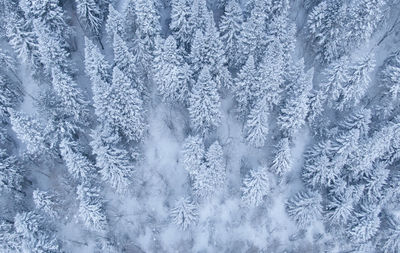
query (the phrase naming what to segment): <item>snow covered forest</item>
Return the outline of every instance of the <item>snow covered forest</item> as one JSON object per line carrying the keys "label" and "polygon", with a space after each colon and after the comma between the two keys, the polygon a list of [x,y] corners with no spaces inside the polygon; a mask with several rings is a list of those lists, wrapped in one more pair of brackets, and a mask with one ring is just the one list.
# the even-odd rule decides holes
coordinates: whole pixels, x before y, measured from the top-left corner
{"label": "snow covered forest", "polygon": [[33,253],[69,252],[90,253],[140,252],[313,253],[400,253],[400,0],[0,0],[0,252]]}

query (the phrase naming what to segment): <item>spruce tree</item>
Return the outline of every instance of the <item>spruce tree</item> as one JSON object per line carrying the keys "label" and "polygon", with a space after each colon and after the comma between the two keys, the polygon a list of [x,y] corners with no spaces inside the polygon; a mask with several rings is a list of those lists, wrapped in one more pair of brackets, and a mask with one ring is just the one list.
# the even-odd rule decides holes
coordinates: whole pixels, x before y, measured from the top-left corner
{"label": "spruce tree", "polygon": [[276,151],[274,155],[274,158],[270,167],[273,172],[280,177],[282,177],[288,173],[291,169],[292,165],[292,158],[289,140],[288,138],[282,138],[278,143],[276,147]]}
{"label": "spruce tree", "polygon": [[245,178],[243,182],[242,191],[242,200],[246,205],[255,206],[260,206],[263,202],[265,197],[269,195],[270,191],[270,183],[267,172],[266,168],[260,168],[258,169],[252,169],[249,174]]}
{"label": "spruce tree", "polygon": [[79,216],[83,221],[84,224],[88,229],[96,231],[105,231],[107,227],[107,220],[105,215],[104,204],[103,200],[100,194],[100,189],[92,184],[82,184],[77,187],[77,198],[79,201],[79,208],[78,210]]}
{"label": "spruce tree", "polygon": [[192,92],[189,98],[189,108],[188,108],[193,128],[198,132],[204,135],[210,132],[214,128],[219,126],[221,119],[220,103],[220,99],[219,95],[217,91],[217,85],[212,79],[208,67],[204,67],[200,74],[197,82],[192,89]]}
{"label": "spruce tree", "polygon": [[250,112],[250,113],[245,124],[245,129],[244,127],[246,141],[253,146],[257,148],[260,148],[264,146],[269,131],[268,118],[269,113],[267,103],[265,98],[261,98]]}
{"label": "spruce tree", "polygon": [[221,39],[228,62],[229,68],[235,68],[239,67],[242,63],[243,57],[240,53],[240,46],[239,41],[241,33],[242,28],[243,18],[242,12],[239,3],[235,0],[229,2],[227,6],[226,6],[224,15],[221,19],[219,26],[220,29]]}
{"label": "spruce tree", "polygon": [[298,193],[286,202],[286,209],[290,217],[295,221],[299,228],[304,228],[310,225],[314,221],[320,217],[322,213],[322,208],[321,203],[322,199],[318,192],[310,192],[304,191]]}
{"label": "spruce tree", "polygon": [[145,112],[143,108],[143,102],[137,89],[133,88],[130,81],[118,67],[114,67],[112,85],[109,94],[109,101],[107,101],[109,110],[108,118],[117,128],[120,132],[130,140],[135,141],[139,141],[142,139],[146,129],[146,124],[144,116]]}
{"label": "spruce tree", "polygon": [[196,205],[193,203],[187,198],[182,198],[177,201],[176,202],[174,208],[170,211],[170,215],[172,219],[173,222],[183,230],[187,230],[188,228],[196,223],[198,219],[198,215]]}

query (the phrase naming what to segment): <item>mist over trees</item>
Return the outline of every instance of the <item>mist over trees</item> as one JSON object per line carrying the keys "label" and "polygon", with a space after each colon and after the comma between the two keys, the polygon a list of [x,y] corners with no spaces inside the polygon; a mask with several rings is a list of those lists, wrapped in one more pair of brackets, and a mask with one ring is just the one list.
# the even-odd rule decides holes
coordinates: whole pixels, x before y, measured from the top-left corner
{"label": "mist over trees", "polygon": [[301,252],[361,252],[400,253],[400,79],[400,0],[55,0],[0,0],[0,252],[254,252],[290,253]]}

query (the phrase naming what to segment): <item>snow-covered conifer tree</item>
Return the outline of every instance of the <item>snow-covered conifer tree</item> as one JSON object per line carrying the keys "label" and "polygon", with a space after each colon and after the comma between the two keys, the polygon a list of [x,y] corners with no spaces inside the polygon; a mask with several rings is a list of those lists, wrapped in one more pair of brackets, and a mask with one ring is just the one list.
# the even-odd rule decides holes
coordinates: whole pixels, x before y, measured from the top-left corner
{"label": "snow-covered conifer tree", "polygon": [[243,181],[242,192],[242,201],[247,205],[255,206],[259,206],[263,203],[264,197],[268,196],[270,192],[270,183],[267,172],[266,168],[261,168],[257,169],[251,169],[249,175],[247,175]]}
{"label": "snow-covered conifer tree", "polygon": [[270,109],[278,105],[281,99],[281,87],[284,81],[283,76],[284,67],[283,56],[283,51],[282,44],[276,40],[272,40],[266,47],[265,54],[263,58],[259,68],[260,76],[261,81],[256,92],[256,97],[263,96],[266,100],[266,102]]}
{"label": "snow-covered conifer tree", "polygon": [[243,57],[240,53],[240,46],[239,41],[242,28],[243,18],[242,12],[239,3],[235,0],[229,2],[227,6],[226,6],[224,15],[221,19],[219,26],[221,35],[221,39],[223,44],[224,49],[230,68],[237,68],[243,61]]}
{"label": "snow-covered conifer tree", "polygon": [[175,39],[170,35],[164,42],[161,51],[155,57],[155,62],[153,71],[154,73],[154,78],[158,85],[157,88],[162,97],[164,101],[172,103],[180,103],[184,104],[186,100],[188,92],[191,75],[189,65],[186,64],[181,56],[177,51],[177,47]]}
{"label": "snow-covered conifer tree", "polygon": [[217,91],[217,84],[213,81],[209,71],[209,69],[206,65],[202,70],[200,74],[197,82],[192,89],[192,92],[189,98],[189,112],[191,121],[194,129],[204,135],[210,132],[214,128],[219,126],[221,119],[220,103],[220,99],[219,95]]}
{"label": "snow-covered conifer tree", "polygon": [[29,63],[31,68],[35,70],[40,67],[40,57],[38,49],[38,44],[37,37],[32,30],[32,23],[27,21],[23,15],[19,15],[12,13],[8,16],[10,22],[7,23],[6,30],[6,34],[9,40],[9,43],[13,48],[22,62]]}
{"label": "snow-covered conifer tree", "polygon": [[124,29],[124,19],[122,14],[116,10],[115,9],[110,3],[109,5],[109,13],[107,17],[107,21],[105,27],[105,29],[109,38],[113,38],[114,34],[116,34],[123,38],[126,36]]}
{"label": "snow-covered conifer tree", "polygon": [[278,143],[276,147],[276,151],[274,155],[274,158],[271,164],[271,169],[274,173],[280,177],[282,177],[288,172],[289,172],[292,166],[292,158],[289,140],[288,138],[282,138]]}
{"label": "snow-covered conifer tree", "polygon": [[171,0],[171,19],[170,28],[174,37],[178,43],[177,42],[178,46],[183,48],[187,51],[191,50],[190,49],[191,42],[193,38],[194,34],[194,29],[195,23],[191,22],[191,14],[192,16],[191,8],[194,1],[192,0]]}
{"label": "snow-covered conifer tree", "polygon": [[93,97],[94,104],[95,110],[96,115],[103,121],[108,113],[108,104],[109,90],[111,85],[112,77],[110,71],[111,67],[110,65],[97,47],[87,38],[85,38],[85,66],[86,74],[89,76],[92,83]]}
{"label": "snow-covered conifer tree", "polygon": [[106,124],[102,124],[96,128],[92,135],[94,139],[91,144],[93,151],[96,156],[96,165],[100,170],[99,172],[103,180],[112,186],[118,193],[124,193],[128,191],[128,188],[131,183],[131,179],[133,171],[133,167],[130,155],[126,150],[118,147],[120,139],[115,130]]}
{"label": "snow-covered conifer tree", "polygon": [[42,252],[55,253],[60,251],[60,245],[57,239],[55,238],[54,233],[50,228],[48,223],[45,218],[39,214],[35,212],[24,212],[22,213],[18,213],[15,217],[14,225],[17,233],[21,236],[22,240],[22,246],[23,250],[27,252],[38,253]]}
{"label": "snow-covered conifer tree", "polygon": [[160,22],[160,18],[156,8],[156,4],[154,0],[138,0],[135,5],[136,9],[137,20],[138,28],[138,35],[140,40],[142,40],[146,48],[150,52],[152,52],[156,36],[160,34],[161,26]]}
{"label": "snow-covered conifer tree", "polygon": [[310,90],[312,89],[312,84],[313,70],[309,70],[307,73],[301,74],[297,81],[297,83],[293,86],[288,98],[282,109],[279,117],[278,122],[284,132],[288,133],[289,136],[291,136],[297,132],[305,123],[306,115],[307,117],[309,106],[308,108]]}
{"label": "snow-covered conifer tree", "polygon": [[88,184],[84,184],[77,187],[77,198],[79,201],[79,208],[78,212],[81,219],[83,220],[84,224],[88,229],[98,231],[104,231],[107,226],[107,220],[105,215],[104,204],[103,200],[100,194],[100,189],[94,185]]}
{"label": "snow-covered conifer tree", "polygon": [[215,191],[219,191],[225,186],[226,180],[226,166],[223,151],[221,146],[218,141],[215,141],[208,149],[206,154],[205,157],[207,165],[207,168],[210,174],[210,180],[212,180],[212,184],[215,189]]}
{"label": "snow-covered conifer tree", "polygon": [[184,167],[189,173],[192,179],[196,177],[199,171],[200,167],[204,161],[205,153],[205,149],[202,138],[198,136],[188,136],[185,140],[182,150],[183,165]]}
{"label": "snow-covered conifer tree", "polygon": [[35,119],[29,116],[24,113],[13,110],[9,110],[12,127],[19,139],[27,145],[28,152],[32,153],[45,152],[49,148],[50,148],[45,138],[44,133],[44,127]]}
{"label": "snow-covered conifer tree", "polygon": [[6,253],[17,252],[22,252],[21,238],[16,232],[12,222],[7,220],[3,220],[1,221],[0,222],[0,250],[1,250]]}
{"label": "snow-covered conifer tree", "polygon": [[347,231],[351,239],[358,243],[365,243],[378,233],[380,226],[381,222],[379,217],[380,207],[368,204],[362,204],[360,210],[355,213],[356,218],[353,222],[351,227]]}
{"label": "snow-covered conifer tree", "polygon": [[370,72],[374,70],[375,64],[374,55],[370,55],[365,57],[358,59],[354,62],[350,66],[348,74],[349,78],[347,83],[343,84],[341,91],[339,93],[340,95],[336,101],[338,110],[342,110],[359,104],[369,86],[370,82]]}
{"label": "snow-covered conifer tree", "polygon": [[383,239],[382,248],[382,249],[384,253],[395,253],[399,251],[400,249],[400,229],[399,222],[397,219],[393,218],[389,218],[388,221],[389,226],[388,227],[387,231],[385,231],[385,235]]}
{"label": "snow-covered conifer tree", "polygon": [[254,7],[252,8],[250,17],[243,23],[242,27],[242,31],[240,39],[240,43],[241,47],[240,51],[246,58],[251,55],[253,55],[257,64],[263,56],[267,40],[266,39],[266,21],[268,13],[266,1],[254,1]]}
{"label": "snow-covered conifer tree", "polygon": [[57,205],[58,205],[57,201],[57,197],[53,194],[51,192],[41,191],[37,189],[33,191],[33,199],[36,209],[39,210],[53,219],[59,216],[58,211],[59,211]]}
{"label": "snow-covered conifer tree", "polygon": [[200,168],[198,170],[194,175],[193,186],[194,191],[198,198],[203,199],[208,199],[214,196],[222,191],[225,184],[226,176],[226,172],[225,161],[224,161],[222,148],[217,141],[210,146],[205,155],[205,161],[200,164]]}
{"label": "snow-covered conifer tree", "polygon": [[346,225],[349,220],[354,217],[354,208],[357,203],[360,199],[362,195],[363,187],[358,187],[350,186],[345,191],[341,193],[333,194],[329,199],[326,210],[325,215],[327,221],[333,226],[342,226]]}
{"label": "snow-covered conifer tree", "polygon": [[80,150],[79,145],[77,142],[67,139],[63,139],[60,144],[60,148],[61,154],[65,162],[69,172],[74,179],[84,181],[88,180],[93,177],[96,173],[96,169],[93,164],[89,161],[88,157],[83,154],[81,148]]}
{"label": "snow-covered conifer tree", "polygon": [[286,205],[286,209],[289,215],[296,223],[300,228],[308,227],[312,222],[321,217],[322,211],[322,206],[321,204],[322,198],[320,194],[316,192],[311,192],[303,191],[298,193],[287,201]]}
{"label": "snow-covered conifer tree", "polygon": [[120,131],[120,132],[130,140],[135,141],[140,141],[145,133],[146,125],[144,116],[145,112],[143,108],[143,102],[137,89],[133,88],[130,81],[118,67],[114,67],[113,72],[112,86],[109,92],[109,100],[107,101],[109,110],[108,118]]}
{"label": "snow-covered conifer tree", "polygon": [[100,10],[95,0],[77,0],[76,3],[77,12],[80,18],[85,22],[86,26],[95,36],[99,36],[102,23]]}
{"label": "snow-covered conifer tree", "polygon": [[79,89],[77,84],[69,74],[64,73],[60,68],[56,67],[52,69],[52,76],[53,86],[56,93],[60,98],[67,113],[72,115],[77,121],[81,120],[84,121],[88,115],[88,103],[85,99],[82,93]]}
{"label": "snow-covered conifer tree", "polygon": [[256,91],[259,87],[259,83],[261,82],[259,73],[255,65],[254,58],[251,54],[247,60],[245,64],[240,71],[237,76],[235,82],[234,88],[234,92],[235,98],[238,104],[238,114],[240,118],[246,118],[254,104],[256,99]]}
{"label": "snow-covered conifer tree", "polygon": [[7,156],[7,155],[4,150],[0,150],[0,190],[2,191],[11,192],[15,191],[20,192],[22,191],[23,173],[21,166],[19,166],[17,158],[14,156]]}
{"label": "snow-covered conifer tree", "polygon": [[244,127],[246,141],[253,146],[259,148],[264,146],[266,141],[268,132],[269,132],[268,119],[269,114],[266,100],[262,97],[255,105],[255,107],[251,109],[250,114],[249,114]]}
{"label": "snow-covered conifer tree", "polygon": [[198,217],[197,208],[195,204],[190,201],[190,199],[186,198],[182,198],[177,201],[176,202],[170,213],[173,223],[174,223],[184,230],[188,229],[190,226],[195,225],[198,219]]}

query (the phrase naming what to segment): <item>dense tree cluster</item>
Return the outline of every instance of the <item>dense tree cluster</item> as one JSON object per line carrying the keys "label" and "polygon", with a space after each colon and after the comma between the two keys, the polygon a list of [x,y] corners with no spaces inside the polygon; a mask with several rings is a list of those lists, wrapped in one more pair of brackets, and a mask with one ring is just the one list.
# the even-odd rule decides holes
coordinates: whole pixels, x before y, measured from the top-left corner
{"label": "dense tree cluster", "polygon": [[373,252],[392,253],[400,251],[400,173],[398,168],[400,156],[400,81],[399,20],[400,2],[393,0],[220,0],[216,1],[202,0],[0,0],[0,252],[327,252]]}

